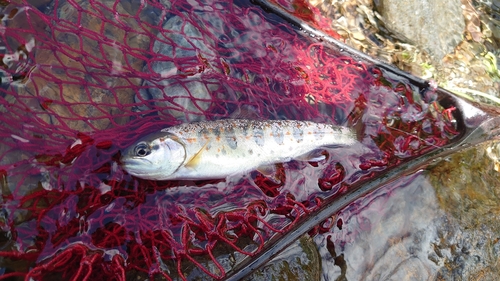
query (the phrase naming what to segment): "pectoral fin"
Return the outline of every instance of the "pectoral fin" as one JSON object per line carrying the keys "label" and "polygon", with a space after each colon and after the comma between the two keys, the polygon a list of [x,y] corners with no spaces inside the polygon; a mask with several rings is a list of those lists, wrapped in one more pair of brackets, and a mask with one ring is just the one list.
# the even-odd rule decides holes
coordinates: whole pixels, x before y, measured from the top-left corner
{"label": "pectoral fin", "polygon": [[187,168],[194,168],[200,163],[204,150],[205,152],[205,148],[208,144],[208,141],[195,155],[188,160],[184,166]]}

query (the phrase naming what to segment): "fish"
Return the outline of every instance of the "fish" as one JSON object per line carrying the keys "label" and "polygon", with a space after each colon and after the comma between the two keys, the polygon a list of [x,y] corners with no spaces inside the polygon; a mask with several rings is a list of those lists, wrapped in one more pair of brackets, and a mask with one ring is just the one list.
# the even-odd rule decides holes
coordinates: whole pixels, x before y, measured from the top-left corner
{"label": "fish", "polygon": [[331,124],[292,120],[268,120],[224,119],[223,120],[186,123],[166,128],[140,139],[122,151],[121,162],[123,169],[129,174],[138,178],[149,180],[198,180],[223,179],[233,175],[244,174],[254,170],[265,171],[268,167],[293,160],[321,160],[322,155],[318,156],[317,151],[322,148],[354,145],[357,141],[356,133],[350,128]]}

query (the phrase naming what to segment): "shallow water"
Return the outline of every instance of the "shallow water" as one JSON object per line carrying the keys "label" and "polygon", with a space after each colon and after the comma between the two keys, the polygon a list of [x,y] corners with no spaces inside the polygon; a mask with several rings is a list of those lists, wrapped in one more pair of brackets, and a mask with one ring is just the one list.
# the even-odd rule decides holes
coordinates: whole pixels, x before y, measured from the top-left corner
{"label": "shallow water", "polygon": [[[489,142],[460,152],[438,162],[428,169],[403,177],[352,203],[336,215],[334,225],[329,231],[314,238],[320,250],[322,258],[323,280],[493,280],[498,274],[497,266],[498,260],[498,202],[496,189],[500,176],[495,168],[498,163],[497,142]],[[342,257],[343,264],[338,261],[338,257]]]}

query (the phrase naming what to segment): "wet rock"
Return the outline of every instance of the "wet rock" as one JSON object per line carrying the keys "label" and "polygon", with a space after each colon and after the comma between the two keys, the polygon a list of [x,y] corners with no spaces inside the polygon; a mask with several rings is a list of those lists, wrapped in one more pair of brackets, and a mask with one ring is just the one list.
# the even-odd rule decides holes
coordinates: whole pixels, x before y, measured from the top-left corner
{"label": "wet rock", "polygon": [[408,0],[378,0],[377,10],[384,18],[385,25],[389,30],[402,36],[414,44],[420,45],[431,53],[437,60],[441,60],[445,55],[453,51],[457,44],[461,41],[465,26],[460,0],[422,0],[418,1]]}
{"label": "wet rock", "polygon": [[500,144],[491,142],[462,151],[437,164],[431,171],[430,179],[436,190],[436,194],[440,207],[452,216],[449,221],[455,220],[460,228],[454,232],[444,227],[441,233],[442,239],[435,245],[442,253],[444,249],[449,249],[451,256],[442,260],[445,266],[439,271],[439,276],[443,276],[447,280],[469,280],[473,277],[483,280],[495,280],[500,274],[498,266],[500,259],[498,251],[500,235]]}
{"label": "wet rock", "polygon": [[307,280],[312,281],[321,279],[321,262],[316,245],[308,235],[302,237],[285,250],[279,255],[269,262],[262,268],[256,271],[246,280],[265,281],[269,281],[288,280],[292,281]]}
{"label": "wet rock", "polygon": [[10,3],[21,4],[27,3],[41,10],[47,6],[48,5],[53,4],[54,1],[52,0],[8,0],[10,1],[5,0],[0,0],[0,7],[5,5],[6,6],[10,2]]}
{"label": "wet rock", "polygon": [[434,222],[442,214],[439,209],[431,186],[426,181],[424,176],[402,179],[354,202],[339,213],[332,224],[333,226],[330,232],[315,237],[315,241],[319,246],[323,264],[322,271],[326,279],[331,280],[432,280],[440,266],[430,261],[427,257],[432,250],[431,245],[437,238]]}
{"label": "wet rock", "polygon": [[496,209],[500,206],[500,176],[499,172],[500,144],[489,143],[476,148],[472,148],[453,155],[446,161],[441,162],[432,169],[432,184],[436,187],[439,203],[443,209],[451,213],[454,217],[458,218],[469,227],[478,228],[483,224],[490,225],[494,230],[500,234],[500,224],[491,224],[491,222],[496,221],[500,213],[500,209]]}
{"label": "wet rock", "polygon": [[[498,71],[499,60],[498,51],[500,44],[500,5],[494,1],[474,1],[460,0],[447,1],[435,0],[418,1],[370,0],[354,0],[336,1],[313,0],[309,1],[319,7],[323,14],[332,19],[332,26],[343,38],[345,43],[361,51],[398,67],[403,70],[427,80],[433,79],[439,86],[472,100],[495,104],[500,104],[499,96],[500,82]],[[392,7],[391,18],[380,15],[384,11]],[[479,44],[484,51],[475,52]],[[434,25],[427,24],[428,16]],[[409,28],[409,24],[413,24],[413,28]]]}
{"label": "wet rock", "polygon": [[[154,106],[164,109],[178,120],[187,121],[197,121],[205,119],[203,113],[210,107],[212,99],[211,93],[219,87],[214,82],[207,84],[207,80],[203,78],[205,69],[212,68],[215,52],[209,47],[210,39],[204,36],[194,24],[186,20],[187,17],[174,16],[166,21],[153,46],[153,51],[158,56],[152,58],[152,62],[144,67],[144,72],[152,71],[160,75],[161,79],[144,81],[144,87],[139,93],[140,97],[136,98],[136,101],[151,100]],[[140,106],[140,110],[147,110],[148,106]]]}
{"label": "wet rock", "polygon": [[[44,114],[37,114],[38,119],[43,122],[82,132],[101,130],[112,127],[116,124],[125,124],[129,118],[121,113],[130,109],[135,93],[134,87],[141,84],[140,78],[128,77],[127,73],[142,70],[144,64],[143,53],[149,47],[151,31],[147,24],[152,25],[159,22],[160,15],[152,7],[148,7],[138,2],[105,0],[97,5],[93,2],[83,1],[72,2],[60,1],[56,12],[62,24],[51,30],[54,41],[37,42],[35,57],[36,66],[32,71],[29,79],[24,86],[20,86],[15,89],[21,94],[26,93],[33,98],[26,98],[25,104],[36,111],[44,110]],[[140,21],[130,16],[138,14]],[[120,89],[118,94],[116,89]]]}
{"label": "wet rock", "polygon": [[321,255],[323,276],[329,280],[495,280],[500,274],[498,267],[500,260],[500,144],[487,143],[455,154],[437,163],[426,172],[401,178],[352,203],[339,213],[332,223],[332,229],[328,232],[314,237]]}
{"label": "wet rock", "polygon": [[[29,5],[25,11],[21,9],[16,5],[11,4],[0,10],[0,15],[2,18],[2,23],[8,31],[13,30],[16,36],[7,36],[0,42],[0,46],[2,50],[2,56],[0,62],[0,74],[2,82],[2,88],[6,88],[10,83],[17,83],[21,80],[25,79],[30,70],[33,53],[37,44],[36,34],[44,34],[47,24],[39,13]],[[32,32],[17,32],[20,30],[28,30]]]}

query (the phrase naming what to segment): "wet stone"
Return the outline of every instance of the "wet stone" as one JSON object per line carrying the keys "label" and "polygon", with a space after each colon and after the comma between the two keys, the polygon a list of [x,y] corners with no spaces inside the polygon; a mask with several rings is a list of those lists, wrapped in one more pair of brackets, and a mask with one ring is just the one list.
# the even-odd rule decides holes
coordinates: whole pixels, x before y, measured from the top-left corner
{"label": "wet stone", "polygon": [[248,278],[245,280],[262,281],[275,281],[282,280],[297,281],[306,280],[310,281],[321,280],[321,262],[316,245],[308,235],[302,237],[286,249],[262,268],[256,271]]}
{"label": "wet stone", "polygon": [[417,1],[411,0],[379,0],[377,9],[384,19],[386,27],[394,33],[408,39],[411,43],[419,45],[429,52],[438,60],[441,60],[446,54],[451,53],[461,40],[465,25],[460,0],[421,0]]}
{"label": "wet stone", "polygon": [[[211,67],[210,61],[215,58],[215,52],[210,48],[206,38],[199,29],[183,17],[175,16],[166,21],[162,28],[164,32],[158,33],[158,39],[154,42],[153,51],[157,55],[149,65],[145,65],[143,72],[152,71],[160,75],[162,79],[155,79],[145,80],[139,93],[140,97],[135,100],[151,100],[153,105],[162,108],[179,120],[186,121],[198,121],[206,119],[202,113],[210,107],[212,98],[211,93],[219,88],[215,81],[208,82],[204,79],[203,69]],[[141,106],[139,110],[147,110],[148,106]],[[205,65],[208,60],[209,66]]]}
{"label": "wet stone", "polygon": [[446,280],[470,280],[477,277],[481,280],[495,280],[500,274],[497,264],[500,258],[498,254],[498,245],[500,237],[500,160],[500,143],[489,142],[460,152],[453,155],[448,159],[437,164],[431,171],[430,179],[436,190],[436,194],[440,207],[452,216],[447,224],[455,220],[459,227],[456,231],[450,231],[444,226],[441,235],[442,239],[435,246],[439,249],[448,249],[452,257],[444,259],[445,266],[439,272],[439,276]]}
{"label": "wet stone", "polygon": [[[107,129],[117,124],[125,124],[128,120],[128,116],[122,116],[123,112],[130,109],[135,94],[134,87],[139,86],[141,82],[140,78],[128,77],[130,70],[141,71],[145,62],[141,58],[149,46],[150,38],[147,32],[152,32],[148,27],[144,29],[131,15],[138,13],[140,18],[152,25],[159,21],[158,16],[154,17],[151,8],[146,5],[139,6],[135,1],[122,1],[104,0],[96,6],[93,2],[83,1],[60,1],[55,13],[61,21],[66,22],[66,27],[52,30],[54,40],[41,43],[37,42],[35,57],[36,66],[30,74],[30,78],[25,85],[17,87],[17,91],[28,96],[24,102],[34,110],[39,111],[41,107],[47,114],[38,114],[42,122],[63,127],[82,132]],[[114,43],[123,41],[132,51],[124,51]],[[87,32],[88,29],[97,32]],[[120,89],[118,95],[115,89]]]}
{"label": "wet stone", "polygon": [[[498,67],[498,51],[500,44],[500,5],[494,1],[428,0],[424,1],[412,0],[355,0],[335,1],[311,0],[310,2],[319,7],[324,15],[332,19],[332,25],[347,44],[367,54],[394,65],[403,70],[427,80],[434,80],[439,86],[472,100],[499,105],[498,95],[500,86]],[[478,45],[483,50],[477,53]]]}
{"label": "wet stone", "polygon": [[315,236],[313,240],[317,243],[322,259],[322,275],[328,280],[495,280],[500,274],[498,267],[500,243],[500,144],[487,143],[482,145],[459,152],[437,163],[427,171],[401,178],[354,202],[337,214],[329,232]]}

